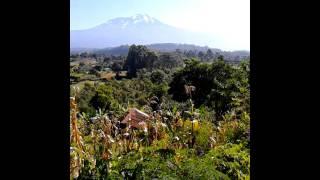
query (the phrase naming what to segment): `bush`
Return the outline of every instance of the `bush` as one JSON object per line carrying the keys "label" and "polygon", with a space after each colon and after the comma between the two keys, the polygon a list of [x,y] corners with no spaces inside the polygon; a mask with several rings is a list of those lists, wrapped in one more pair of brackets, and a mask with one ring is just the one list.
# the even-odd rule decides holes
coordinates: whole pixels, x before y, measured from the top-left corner
{"label": "bush", "polygon": [[152,86],[152,90],[151,94],[153,94],[150,96],[157,96],[160,100],[163,96],[167,95],[168,87],[166,84],[157,84],[159,85],[154,85]]}
{"label": "bush", "polygon": [[231,114],[227,114],[223,117],[225,117],[225,121],[220,122],[219,130],[218,132],[219,140],[223,143],[233,143],[237,144],[239,143],[243,143],[247,144],[247,143],[249,139],[249,133],[248,135],[249,129],[249,125],[250,119],[249,115],[245,112],[244,111],[241,115],[241,119],[236,119],[236,115],[232,113]]}
{"label": "bush", "polygon": [[249,150],[245,148],[246,147],[242,144],[231,144],[229,143],[222,146],[217,147],[217,148],[212,150],[207,154],[205,158],[208,159],[212,159],[217,170],[227,175],[232,179],[249,179],[250,175],[250,155]]}
{"label": "bush", "polygon": [[91,106],[90,105],[90,100],[94,97],[96,92],[95,93],[95,88],[92,84],[88,83],[85,83],[83,88],[81,90],[78,96],[78,98],[76,98],[77,102],[78,103],[80,112],[84,112],[90,115],[95,115],[95,109]]}
{"label": "bush", "polygon": [[112,95],[113,91],[112,87],[108,86],[104,85],[106,84],[102,84],[97,87],[95,97],[94,95],[90,101],[90,104],[96,109],[101,109],[105,111],[107,110],[111,110],[111,105],[115,103],[114,99]]}
{"label": "bush", "polygon": [[165,77],[165,73],[161,70],[155,70],[157,71],[153,71],[151,74],[150,80],[154,83],[156,84],[160,84],[164,82]]}
{"label": "bush", "polygon": [[213,134],[213,130],[212,123],[211,123],[207,121],[202,121],[200,125],[200,127],[196,134],[196,146],[201,149],[205,151],[209,149],[210,142],[210,138]]}
{"label": "bush", "polygon": [[221,120],[222,115],[237,106],[238,109],[248,109],[249,100],[248,95],[249,97],[248,75],[247,64],[245,64],[240,67],[234,67],[220,59],[212,63],[211,65],[202,63],[195,59],[189,59],[185,61],[186,65],[184,68],[174,73],[173,78],[169,85],[169,94],[172,94],[174,99],[180,102],[186,101],[189,97],[185,90],[185,85],[191,85],[195,87],[195,91],[191,94],[194,101],[195,107],[200,107],[202,104],[214,109],[216,118],[214,119]]}

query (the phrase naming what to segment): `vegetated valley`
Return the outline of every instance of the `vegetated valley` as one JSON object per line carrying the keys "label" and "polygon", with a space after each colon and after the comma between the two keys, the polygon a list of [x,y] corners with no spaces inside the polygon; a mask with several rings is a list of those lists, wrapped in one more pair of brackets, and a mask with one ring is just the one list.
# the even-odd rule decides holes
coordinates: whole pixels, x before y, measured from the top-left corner
{"label": "vegetated valley", "polygon": [[249,83],[250,63],[249,56],[228,57],[220,51],[215,52],[211,49],[177,49],[173,51],[155,50],[149,46],[131,45],[124,53],[120,54],[99,50],[85,52],[81,51],[70,54],[70,80],[71,84],[70,113],[70,133],[71,137],[70,164],[70,179],[250,179],[250,88]]}

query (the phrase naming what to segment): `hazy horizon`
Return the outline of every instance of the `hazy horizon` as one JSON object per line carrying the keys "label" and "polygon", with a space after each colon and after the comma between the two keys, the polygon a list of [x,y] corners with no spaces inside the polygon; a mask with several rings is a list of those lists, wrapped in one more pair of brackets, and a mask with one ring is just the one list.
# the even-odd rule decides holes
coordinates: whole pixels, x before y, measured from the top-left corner
{"label": "hazy horizon", "polygon": [[214,48],[219,48],[225,50],[246,50],[250,51],[250,0],[173,0],[156,0],[152,1],[142,0],[121,0],[117,1],[101,0],[94,0],[90,1],[84,0],[71,0],[70,3],[71,7],[70,12],[70,30],[77,30],[88,29],[104,23],[111,19],[122,17],[130,17],[137,14],[146,14],[157,19],[162,22],[171,26],[195,32],[200,32],[212,35],[214,37],[220,42],[219,47],[208,42],[207,46]]}

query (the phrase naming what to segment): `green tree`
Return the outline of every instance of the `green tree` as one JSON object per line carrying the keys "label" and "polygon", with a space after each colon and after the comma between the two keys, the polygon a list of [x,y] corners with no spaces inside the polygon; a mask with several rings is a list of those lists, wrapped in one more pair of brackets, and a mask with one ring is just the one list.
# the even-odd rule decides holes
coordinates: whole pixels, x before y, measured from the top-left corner
{"label": "green tree", "polygon": [[182,65],[183,64],[183,60],[181,54],[180,54],[176,52],[162,52],[161,54],[160,52],[159,60],[154,63],[154,67],[157,68],[165,69],[166,68],[171,69]]}
{"label": "green tree", "polygon": [[168,93],[173,95],[173,99],[180,101],[185,101],[189,98],[185,92],[185,85],[192,85],[196,87],[196,90],[194,91],[192,96],[195,102],[196,107],[197,106],[203,104],[206,98],[206,95],[209,93],[212,86],[212,78],[209,74],[209,72],[210,66],[206,64],[201,63],[196,59],[189,59],[185,61],[186,66],[182,69],[173,74],[173,79],[169,85],[170,88]]}
{"label": "green tree", "polygon": [[125,63],[125,67],[127,67],[129,77],[136,77],[137,75],[137,70],[143,68],[152,69],[153,65],[153,64],[157,59],[158,58],[156,54],[153,52],[148,50],[146,46],[140,46],[142,45],[135,46],[137,45],[134,45],[130,46],[127,58]]}
{"label": "green tree", "polygon": [[102,109],[103,111],[110,110],[112,105],[113,102],[114,104],[114,99],[112,95],[113,94],[113,90],[111,86],[107,86],[104,84],[102,84],[97,87],[95,95],[94,95],[90,101],[90,104],[96,109]]}
{"label": "green tree", "polygon": [[122,69],[122,67],[120,63],[114,62],[112,65],[111,69],[117,73],[121,71]]}
{"label": "green tree", "polygon": [[157,71],[153,71],[151,74],[150,79],[153,83],[160,84],[164,82],[165,77],[165,73],[161,70],[155,70]]}
{"label": "green tree", "polygon": [[95,88],[92,84],[88,83],[85,83],[84,86],[79,93],[78,98],[76,98],[77,102],[79,106],[79,110],[80,112],[84,112],[91,115],[95,114],[95,110],[91,105],[90,107],[90,103],[89,103],[93,96],[94,98],[95,94]]}
{"label": "green tree", "polygon": [[160,100],[163,96],[167,95],[168,88],[167,84],[163,84],[165,83],[161,84],[157,84],[152,86],[152,91],[151,95],[154,96],[158,97]]}
{"label": "green tree", "polygon": [[214,58],[214,55],[211,49],[208,49],[205,55],[206,60],[209,60]]}
{"label": "green tree", "polygon": [[201,51],[198,53],[198,57],[202,60],[204,59],[205,55],[203,51]]}
{"label": "green tree", "polygon": [[195,86],[195,90],[192,95],[195,106],[198,107],[203,104],[213,108],[216,114],[216,119],[220,119],[224,113],[236,107],[239,108],[244,108],[248,112],[249,97],[248,74],[248,65],[245,65],[234,67],[224,61],[222,56],[219,59],[213,62],[211,65],[202,63],[195,59],[190,59],[185,61],[186,65],[184,68],[174,73],[173,78],[169,85],[169,94],[173,94],[173,99],[182,102],[186,101],[188,98],[184,90],[184,85],[190,85]]}
{"label": "green tree", "polygon": [[210,94],[209,93],[207,101],[206,103],[212,107],[213,107],[216,113],[216,119],[218,119],[226,112],[231,109],[232,95],[236,90],[235,83],[235,79],[233,79],[233,74],[235,70],[232,66],[224,62],[220,57],[217,61],[214,61],[211,67],[210,72],[210,76],[213,77],[213,82]]}

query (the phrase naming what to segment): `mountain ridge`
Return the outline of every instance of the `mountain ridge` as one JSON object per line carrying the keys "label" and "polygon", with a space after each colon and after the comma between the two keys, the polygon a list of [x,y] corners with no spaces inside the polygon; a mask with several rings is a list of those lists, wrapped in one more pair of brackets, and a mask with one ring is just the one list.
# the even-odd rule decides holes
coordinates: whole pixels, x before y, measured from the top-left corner
{"label": "mountain ridge", "polygon": [[146,45],[144,44],[167,43],[176,43],[191,44],[208,45],[211,41],[210,45],[217,40],[210,36],[206,34],[194,32],[171,26],[160,21],[148,15],[144,14],[139,14],[129,17],[120,17],[111,19],[106,22],[96,26],[88,29],[78,30],[74,30],[70,31],[70,48],[98,48],[113,47],[119,46],[125,44],[139,44]]}
{"label": "mountain ridge", "polygon": [[[198,53],[201,51],[205,53],[209,48],[213,53],[218,53],[216,54],[222,55],[227,59],[235,60],[239,60],[245,58],[250,57],[250,51],[243,50],[229,51],[224,51],[220,49],[216,48],[212,48],[207,46],[200,46],[192,44],[185,44],[165,43],[158,43],[154,44],[144,45],[150,50],[163,53],[164,52],[174,52],[178,49],[182,52],[192,51],[196,53]],[[118,56],[127,56],[130,46],[131,45],[122,45],[120,46],[114,47],[110,47],[98,49],[71,49],[71,54],[78,54],[84,52],[93,53],[98,55],[102,55],[111,56],[111,55]]]}

